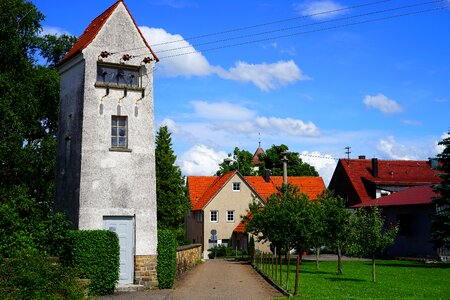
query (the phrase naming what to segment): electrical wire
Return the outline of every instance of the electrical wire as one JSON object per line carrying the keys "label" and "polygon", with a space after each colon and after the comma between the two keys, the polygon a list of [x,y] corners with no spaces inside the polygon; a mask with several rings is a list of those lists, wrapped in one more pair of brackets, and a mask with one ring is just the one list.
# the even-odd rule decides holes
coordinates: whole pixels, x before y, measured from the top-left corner
{"label": "electrical wire", "polygon": [[225,42],[242,39],[245,39],[251,37],[291,30],[300,28],[307,27],[335,22],[348,20],[356,18],[385,13],[403,9],[426,5],[438,3],[444,0],[433,0],[435,1],[430,1],[418,3],[392,8],[376,11],[355,15],[346,17],[336,18],[335,19],[311,23],[288,27],[267,31],[244,35],[211,41],[190,45],[156,51],[155,50],[155,54],[174,51],[179,50],[207,45],[215,44]]}
{"label": "electrical wire", "polygon": [[372,19],[356,22],[339,25],[312,30],[308,31],[298,32],[290,34],[276,36],[267,38],[254,40],[233,44],[215,47],[201,50],[197,50],[176,54],[159,57],[160,60],[193,54],[200,54],[206,52],[245,45],[266,41],[306,34],[319,32],[348,27],[363,24],[370,23],[392,19],[408,16],[415,15],[423,13],[432,12],[445,9],[450,7],[450,5],[445,5],[447,6],[443,6],[424,10],[416,11],[400,14]]}
{"label": "electrical wire", "polygon": [[392,1],[393,0],[381,0],[383,1],[378,1],[366,3],[358,5],[346,7],[338,9],[330,10],[312,14],[304,15],[296,17],[283,19],[264,23],[242,27],[211,33],[202,35],[194,36],[178,40],[171,41],[154,44],[152,45],[153,47],[157,46],[164,45],[186,41],[194,40],[202,38],[207,37],[226,34],[228,33],[241,31],[265,26],[277,24],[310,17],[318,16],[327,14],[340,12],[346,10],[368,6],[375,5]]}

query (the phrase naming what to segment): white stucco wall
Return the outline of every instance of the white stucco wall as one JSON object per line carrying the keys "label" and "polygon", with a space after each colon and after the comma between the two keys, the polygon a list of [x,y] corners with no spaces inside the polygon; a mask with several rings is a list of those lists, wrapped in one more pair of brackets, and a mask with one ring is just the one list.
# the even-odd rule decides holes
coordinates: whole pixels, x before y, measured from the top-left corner
{"label": "white stucco wall", "polygon": [[[103,216],[134,216],[136,229],[135,234],[135,255],[156,255],[156,199],[155,176],[154,136],[153,84],[152,63],[142,66],[147,74],[142,77],[142,85],[145,89],[145,98],[141,99],[141,92],[129,90],[125,99],[123,89],[110,89],[109,95],[105,96],[107,89],[95,87],[99,54],[103,51],[115,53],[102,61],[118,64],[123,54],[129,54],[136,57],[125,63],[140,66],[144,56],[152,56],[143,41],[124,6],[120,3],[91,44],[82,51],[85,62],[85,83],[82,136],[79,223],[79,229],[103,229]],[[120,105],[120,116],[128,116],[128,148],[131,152],[110,151],[111,143],[111,115],[119,115],[117,106]]]}

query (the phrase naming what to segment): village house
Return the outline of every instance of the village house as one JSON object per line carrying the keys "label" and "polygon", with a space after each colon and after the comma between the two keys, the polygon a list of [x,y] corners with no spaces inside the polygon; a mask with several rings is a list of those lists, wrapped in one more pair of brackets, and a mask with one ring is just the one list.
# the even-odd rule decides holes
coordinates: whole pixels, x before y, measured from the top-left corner
{"label": "village house", "polygon": [[400,229],[394,245],[387,249],[386,255],[397,257],[434,257],[448,255],[444,249],[434,249],[430,241],[431,223],[431,218],[436,212],[436,207],[432,202],[432,198],[436,196],[432,189],[432,185],[440,182],[440,178],[436,176],[439,172],[435,170],[437,160],[419,161],[379,160],[375,158],[368,160],[363,157],[357,159],[340,159],[329,185],[329,189],[346,200],[347,207],[352,208],[371,206],[380,206],[387,225],[399,225]]}
{"label": "village house", "polygon": [[120,245],[120,269],[119,284],[139,284],[152,287],[157,285],[156,266],[157,246],[155,165],[154,144],[153,87],[153,67],[158,59],[143,36],[124,2],[119,0],[92,21],[58,66],[61,75],[59,125],[57,148],[57,161],[55,209],[67,213],[74,229],[87,230],[105,229],[114,231],[118,234]]}
{"label": "village house", "polygon": [[[263,204],[270,195],[277,192],[277,187],[282,186],[283,176],[270,176],[268,172],[265,176],[243,176],[237,171],[231,171],[221,176],[188,176],[187,183],[192,208],[185,222],[186,239],[194,243],[202,244],[204,258],[208,258],[208,249],[219,244],[226,244],[238,249],[246,249],[249,237],[243,231],[242,216],[246,215],[251,201],[259,201]],[[289,183],[298,187],[300,191],[306,194],[312,199],[316,198],[325,188],[322,178],[309,176],[302,177],[292,176],[287,178]],[[268,251],[268,243],[255,245],[261,250]]]}

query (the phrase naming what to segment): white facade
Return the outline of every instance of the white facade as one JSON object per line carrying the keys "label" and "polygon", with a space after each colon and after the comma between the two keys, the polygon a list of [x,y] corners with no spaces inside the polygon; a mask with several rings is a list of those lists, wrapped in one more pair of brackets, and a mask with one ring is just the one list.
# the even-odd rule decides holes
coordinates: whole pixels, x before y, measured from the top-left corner
{"label": "white facade", "polygon": [[[153,74],[154,61],[143,63],[144,57],[153,57],[126,8],[120,1],[92,42],[77,55],[61,66],[60,111],[58,142],[56,192],[56,209],[68,212],[75,228],[82,229],[104,229],[104,218],[119,217],[132,218],[134,226],[133,238],[134,242],[133,249],[134,255],[156,255],[157,243],[156,216],[156,189],[154,145]],[[126,89],[112,83],[107,90],[105,83],[98,81],[97,66],[103,63],[111,63],[114,68],[124,64],[139,68],[139,86]],[[128,146],[120,149],[112,147],[112,116],[126,117]],[[108,57],[102,58],[98,55],[103,51],[111,53]],[[130,55],[131,59],[125,62],[122,58],[124,54]]]}

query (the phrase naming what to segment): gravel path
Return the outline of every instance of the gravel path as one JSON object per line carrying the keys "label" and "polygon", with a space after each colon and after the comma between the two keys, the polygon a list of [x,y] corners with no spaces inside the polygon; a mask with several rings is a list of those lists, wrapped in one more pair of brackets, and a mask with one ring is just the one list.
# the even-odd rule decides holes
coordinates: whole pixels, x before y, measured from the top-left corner
{"label": "gravel path", "polygon": [[209,260],[197,266],[177,280],[172,290],[161,290],[138,292],[122,293],[100,298],[101,299],[121,300],[124,299],[153,299],[157,300],[186,299],[234,299],[253,300],[272,299],[275,297],[282,297],[283,295],[268,283],[247,263],[230,260],[214,259],[216,260]]}

